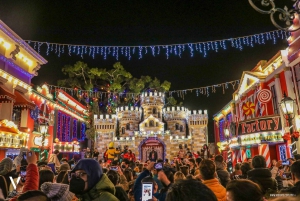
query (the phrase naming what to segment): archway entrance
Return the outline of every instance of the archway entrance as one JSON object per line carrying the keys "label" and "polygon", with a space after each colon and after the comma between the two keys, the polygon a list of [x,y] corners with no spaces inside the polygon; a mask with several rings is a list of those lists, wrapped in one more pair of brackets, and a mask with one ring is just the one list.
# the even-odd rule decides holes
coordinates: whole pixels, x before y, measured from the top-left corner
{"label": "archway entrance", "polygon": [[141,142],[139,146],[139,157],[142,162],[144,162],[149,159],[149,155],[152,150],[152,147],[154,147],[154,149],[157,153],[158,157],[158,159],[162,159],[164,160],[166,156],[166,146],[164,142],[158,138],[152,137],[148,137],[150,138],[147,138],[142,141]]}

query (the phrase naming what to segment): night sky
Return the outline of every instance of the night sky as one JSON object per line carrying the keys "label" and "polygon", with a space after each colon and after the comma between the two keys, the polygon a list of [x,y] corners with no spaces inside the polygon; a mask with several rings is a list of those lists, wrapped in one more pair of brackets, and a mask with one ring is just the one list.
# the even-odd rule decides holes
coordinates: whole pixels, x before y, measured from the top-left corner
{"label": "night sky", "polygon": [[[244,36],[271,31],[276,29],[272,24],[268,15],[263,15],[255,11],[249,4],[247,0],[187,0],[173,0],[129,1],[121,0],[117,1],[83,0],[56,0],[48,1],[34,0],[26,1],[22,0],[6,1],[2,0],[0,4],[0,19],[25,40],[40,41],[68,44],[89,45],[97,45],[101,46],[108,45],[122,46],[141,45],[162,45],[182,43],[202,42]],[[188,52],[184,53],[181,58],[172,56],[167,60],[164,54],[154,57],[150,53],[140,60],[135,55],[130,61],[120,56],[119,61],[135,78],[144,75],[156,77],[162,81],[167,80],[172,83],[171,90],[179,90],[200,87],[240,79],[243,71],[250,70],[261,60],[268,60],[275,55],[278,51],[287,47],[287,42],[283,40],[278,40],[276,46],[271,42],[253,47],[246,47],[241,51],[231,48],[215,53],[210,51],[205,59],[200,53],[191,58]],[[105,60],[99,57],[93,59],[87,56],[83,59],[78,56],[69,56],[65,54],[60,57],[54,54],[46,55],[45,51],[40,54],[49,62],[39,70],[39,76],[32,80],[33,84],[41,85],[46,82],[55,85],[57,80],[64,78],[61,69],[64,65],[71,65],[80,60],[86,62],[89,66],[110,69],[116,61],[113,57]],[[183,104],[190,109],[207,109],[209,114],[209,129],[210,141],[213,141],[213,131],[212,116],[231,100],[233,91],[229,88],[223,96],[222,89],[218,89],[215,94],[210,93],[209,97],[202,95],[197,96],[195,92],[186,96]]]}

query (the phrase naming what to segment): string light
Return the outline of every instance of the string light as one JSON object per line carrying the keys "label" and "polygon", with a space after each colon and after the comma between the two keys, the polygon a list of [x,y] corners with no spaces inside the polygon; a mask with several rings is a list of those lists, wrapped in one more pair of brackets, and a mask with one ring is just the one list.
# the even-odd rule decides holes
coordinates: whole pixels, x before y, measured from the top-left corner
{"label": "string light", "polygon": [[[282,30],[276,30],[268,32],[245,36],[234,38],[211,41],[190,43],[176,44],[159,45],[141,46],[102,46],[84,45],[66,44],[54,43],[35,41],[24,41],[29,44],[33,44],[33,48],[40,52],[41,47],[44,45],[46,46],[46,55],[49,55],[49,52],[53,52],[55,45],[55,49],[54,53],[58,56],[64,53],[64,47],[67,46],[69,56],[74,55],[80,55],[82,59],[85,54],[93,58],[100,54],[105,61],[109,55],[119,61],[119,54],[125,57],[129,60],[131,59],[131,52],[134,56],[136,47],[138,50],[138,59],[142,59],[150,50],[151,54],[154,57],[160,54],[160,48],[163,47],[167,60],[171,55],[175,56],[182,57],[182,53],[187,49],[189,52],[191,57],[194,57],[197,53],[203,56],[203,57],[207,57],[208,53],[212,51],[217,52],[220,50],[227,50],[226,43],[231,43],[231,47],[241,51],[246,47],[254,47],[254,44],[263,45],[261,44],[266,44],[266,41],[273,41],[273,45],[277,43],[277,39],[287,39],[290,35],[290,33]],[[99,53],[99,48],[101,50]]]}

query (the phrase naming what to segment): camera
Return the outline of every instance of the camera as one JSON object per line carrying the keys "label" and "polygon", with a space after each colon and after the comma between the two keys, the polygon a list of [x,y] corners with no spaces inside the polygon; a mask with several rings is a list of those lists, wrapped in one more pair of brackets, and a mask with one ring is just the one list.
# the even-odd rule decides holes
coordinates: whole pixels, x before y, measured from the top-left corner
{"label": "camera", "polygon": [[20,167],[20,173],[21,181],[24,183],[26,180],[26,167],[28,166],[24,166]]}
{"label": "camera", "polygon": [[118,167],[116,166],[112,166],[111,165],[110,170],[118,171]]}
{"label": "camera", "polygon": [[155,163],[154,165],[154,169],[158,170],[162,170],[163,168],[163,163],[159,162],[160,163]]}

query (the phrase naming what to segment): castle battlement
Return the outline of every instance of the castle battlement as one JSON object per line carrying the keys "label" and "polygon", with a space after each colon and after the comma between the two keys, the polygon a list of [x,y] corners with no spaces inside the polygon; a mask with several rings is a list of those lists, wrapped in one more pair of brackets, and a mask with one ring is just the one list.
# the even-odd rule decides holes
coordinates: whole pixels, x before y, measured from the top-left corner
{"label": "castle battlement", "polygon": [[130,106],[132,107],[127,106],[124,106],[116,108],[116,112],[119,113],[117,112],[128,111],[142,111],[142,108],[138,107]]}
{"label": "castle battlement", "polygon": [[161,97],[165,97],[165,94],[162,92],[143,92],[141,95],[141,97],[150,97],[154,96]]}

